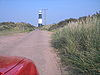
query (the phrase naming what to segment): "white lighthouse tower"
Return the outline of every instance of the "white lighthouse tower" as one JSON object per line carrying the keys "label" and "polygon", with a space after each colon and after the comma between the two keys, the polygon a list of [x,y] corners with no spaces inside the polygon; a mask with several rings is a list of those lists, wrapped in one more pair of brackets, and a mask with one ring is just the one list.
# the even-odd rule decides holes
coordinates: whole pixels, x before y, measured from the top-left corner
{"label": "white lighthouse tower", "polygon": [[40,9],[38,16],[38,27],[42,26],[42,11]]}

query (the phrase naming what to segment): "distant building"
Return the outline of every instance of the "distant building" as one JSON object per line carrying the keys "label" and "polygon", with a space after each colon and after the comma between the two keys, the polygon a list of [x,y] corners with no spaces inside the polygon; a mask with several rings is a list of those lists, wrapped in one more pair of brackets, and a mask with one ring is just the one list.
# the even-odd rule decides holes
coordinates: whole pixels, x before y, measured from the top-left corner
{"label": "distant building", "polygon": [[42,26],[42,11],[40,9],[38,16],[38,27]]}

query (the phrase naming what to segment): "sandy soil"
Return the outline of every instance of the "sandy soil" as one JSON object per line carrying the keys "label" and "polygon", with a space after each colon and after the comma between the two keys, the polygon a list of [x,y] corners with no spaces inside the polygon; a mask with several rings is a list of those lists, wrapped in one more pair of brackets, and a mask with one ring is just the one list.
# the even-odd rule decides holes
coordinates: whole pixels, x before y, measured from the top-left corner
{"label": "sandy soil", "polygon": [[51,36],[52,33],[51,32],[36,30],[35,31],[28,33],[20,33],[15,35],[5,36],[0,36],[0,55],[16,56],[20,56],[28,58],[32,60],[33,60],[37,67],[40,75],[61,75],[61,72],[59,67],[60,67],[58,63],[57,64],[58,59],[57,61],[57,56],[50,44]]}

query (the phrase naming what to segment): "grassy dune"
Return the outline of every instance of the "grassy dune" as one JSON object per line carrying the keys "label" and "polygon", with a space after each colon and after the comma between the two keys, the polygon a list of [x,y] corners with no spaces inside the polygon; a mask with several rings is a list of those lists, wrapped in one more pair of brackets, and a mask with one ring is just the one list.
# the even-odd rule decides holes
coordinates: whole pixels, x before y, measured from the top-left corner
{"label": "grassy dune", "polygon": [[66,70],[68,71],[70,75],[100,75],[100,14],[98,14],[100,13],[96,14],[90,17],[91,16],[86,17],[85,19],[77,20],[77,22],[71,22],[69,23],[64,27],[53,34],[52,38],[52,42],[51,42],[53,47],[57,49],[58,52],[61,59],[61,61],[65,67],[65,71]]}
{"label": "grassy dune", "polygon": [[35,29],[37,27],[30,25],[32,24],[22,23],[24,22],[19,23],[9,22],[3,22],[1,23],[0,24],[0,35],[6,35],[15,33],[24,32],[29,32]]}

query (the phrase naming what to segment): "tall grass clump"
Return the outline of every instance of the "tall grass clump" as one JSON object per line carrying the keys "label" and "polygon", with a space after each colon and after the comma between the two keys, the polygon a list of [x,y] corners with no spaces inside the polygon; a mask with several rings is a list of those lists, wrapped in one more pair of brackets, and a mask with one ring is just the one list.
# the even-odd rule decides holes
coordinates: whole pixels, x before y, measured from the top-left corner
{"label": "tall grass clump", "polygon": [[72,22],[67,25],[67,26],[53,34],[52,38],[52,42],[51,42],[53,47],[57,49],[58,52],[62,62],[65,66],[66,68],[67,66],[66,70],[69,66],[70,68],[69,72],[70,74],[71,75],[100,75],[100,15],[97,16],[87,17],[86,20],[76,21],[78,22]]}

